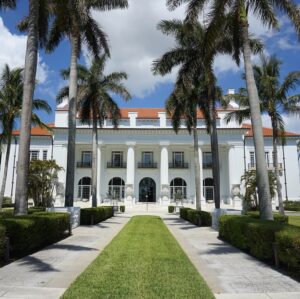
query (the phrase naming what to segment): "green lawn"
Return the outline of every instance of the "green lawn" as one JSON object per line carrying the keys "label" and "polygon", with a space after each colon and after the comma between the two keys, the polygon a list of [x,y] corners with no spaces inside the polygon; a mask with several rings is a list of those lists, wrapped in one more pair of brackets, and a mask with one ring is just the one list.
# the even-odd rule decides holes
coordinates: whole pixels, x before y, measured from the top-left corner
{"label": "green lawn", "polygon": [[292,225],[294,225],[300,227],[300,216],[289,216],[288,219],[289,217],[288,223]]}
{"label": "green lawn", "polygon": [[77,279],[66,292],[62,298],[91,298],[96,299],[105,298],[116,299],[125,298],[132,299],[136,298],[140,299],[145,298],[157,299],[161,298],[166,299],[184,298],[191,299],[207,299],[214,298],[212,293],[202,278],[198,273],[160,218],[151,216],[138,216],[132,218],[124,228],[113,240],[87,269]]}

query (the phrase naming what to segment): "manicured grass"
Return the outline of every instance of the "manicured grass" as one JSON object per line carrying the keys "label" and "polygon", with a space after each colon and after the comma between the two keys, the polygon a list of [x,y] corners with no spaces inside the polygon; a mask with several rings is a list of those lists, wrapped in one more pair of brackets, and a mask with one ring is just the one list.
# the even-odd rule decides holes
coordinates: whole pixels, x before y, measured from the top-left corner
{"label": "manicured grass", "polygon": [[300,227],[300,216],[289,216],[288,219],[289,217],[288,223],[292,225]]}
{"label": "manicured grass", "polygon": [[99,298],[119,299],[121,298],[136,299],[146,298],[157,299],[161,298],[168,299],[174,298],[205,299],[215,298],[212,293],[204,281],[198,273],[160,218],[151,216],[138,216],[133,218],[85,271],[76,280],[65,293],[62,298]]}

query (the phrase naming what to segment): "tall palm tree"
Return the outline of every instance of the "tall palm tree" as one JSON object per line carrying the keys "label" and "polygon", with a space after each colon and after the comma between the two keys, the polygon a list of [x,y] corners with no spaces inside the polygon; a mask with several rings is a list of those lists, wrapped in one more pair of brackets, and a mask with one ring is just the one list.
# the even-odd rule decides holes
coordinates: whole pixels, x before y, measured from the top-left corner
{"label": "tall palm tree", "polygon": [[44,46],[48,29],[49,9],[49,1],[41,0],[29,0],[29,14],[20,25],[20,30],[27,30],[27,42],[25,60],[23,94],[20,131],[20,139],[17,172],[17,176],[15,200],[15,215],[22,215],[27,214],[28,180],[29,158],[30,137],[32,109],[33,103],[33,97],[35,88],[38,53],[38,48]]}
{"label": "tall palm tree", "polygon": [[[80,116],[82,122],[92,126],[92,206],[97,207],[97,156],[98,134],[98,124],[101,128],[106,118],[110,118],[114,126],[117,127],[120,116],[120,111],[117,104],[111,96],[112,93],[120,96],[126,100],[130,100],[131,96],[121,81],[127,78],[127,74],[123,72],[115,72],[105,76],[104,72],[105,64],[107,57],[106,55],[101,55],[100,58],[94,60],[91,65],[90,69],[80,65],[78,68],[78,77],[79,81],[78,86],[78,96],[77,94],[79,116]],[[57,97],[58,101],[62,101],[69,93],[69,88],[65,86],[59,93]],[[68,77],[70,73],[69,71],[63,71],[64,77]]]}
{"label": "tall palm tree", "polygon": [[68,1],[55,0],[55,15],[50,32],[47,50],[51,51],[55,48],[63,37],[68,37],[71,47],[70,73],[69,80],[69,109],[68,132],[68,145],[67,160],[66,181],[65,206],[73,206],[74,190],[75,144],[76,137],[77,85],[78,77],[77,68],[78,58],[84,43],[97,59],[102,50],[109,56],[109,49],[106,34],[92,17],[92,10],[97,10],[104,11],[119,8],[123,9],[128,7],[128,0],[66,0]]}
{"label": "tall palm tree", "polygon": [[[236,47],[242,47],[247,87],[251,111],[251,118],[254,135],[255,152],[257,164],[258,192],[260,200],[260,218],[273,220],[273,218],[267,167],[264,155],[264,145],[261,114],[258,93],[254,77],[251,61],[251,53],[248,14],[251,10],[256,17],[262,21],[262,23],[270,28],[274,28],[278,27],[278,18],[275,12],[280,11],[286,13],[294,25],[298,34],[300,34],[300,13],[296,3],[292,0],[232,0],[211,0],[211,10],[209,14],[211,21],[208,40],[213,40],[221,33],[220,29],[224,24],[227,14],[231,15],[232,34]],[[170,9],[174,9],[184,3],[188,3],[187,10],[187,19],[195,21],[203,10],[207,0],[167,0],[167,4]]]}
{"label": "tall palm tree", "polygon": [[16,0],[0,0],[0,10],[6,9],[7,8],[14,9],[16,6]]}
{"label": "tall palm tree", "polygon": [[[282,194],[282,188],[280,180],[278,162],[278,140],[280,136],[284,131],[284,121],[282,117],[282,113],[289,114],[300,113],[300,108],[298,104],[300,103],[300,93],[289,97],[289,92],[300,85],[300,71],[294,71],[289,73],[284,77],[282,82],[280,82],[281,78],[280,69],[282,62],[274,55],[270,56],[269,58],[264,55],[261,55],[260,64],[253,67],[255,81],[257,86],[260,99],[260,103],[261,111],[268,114],[270,118],[273,132],[273,159],[277,193],[279,205],[279,212],[284,216],[284,210]],[[249,98],[245,90],[241,89],[241,93],[234,96],[237,101],[241,103],[241,110],[229,113],[226,118],[229,121],[235,119],[241,123],[246,119],[250,119],[251,115],[249,100]]]}
{"label": "tall palm tree", "polygon": [[[162,56],[159,60],[155,61],[153,67],[154,73],[164,75],[172,71],[173,67],[180,66],[177,82],[181,82],[179,86],[187,86],[184,88],[180,87],[181,90],[187,90],[201,83],[201,87],[196,88],[197,92],[196,98],[198,101],[198,106],[203,108],[207,107],[206,119],[209,124],[211,134],[212,146],[214,158],[213,170],[216,178],[214,182],[216,193],[216,198],[215,202],[216,208],[220,208],[220,185],[218,159],[217,142],[217,135],[215,113],[215,101],[218,94],[217,91],[221,91],[216,86],[216,81],[213,74],[213,65],[214,59],[217,53],[225,53],[232,54],[237,61],[239,57],[234,50],[234,44],[227,26],[223,28],[223,35],[220,35],[214,42],[214,46],[210,48],[207,42],[207,29],[198,22],[184,22],[176,20],[171,21],[162,21],[158,27],[165,34],[175,36],[176,42],[176,46]],[[257,40],[251,38],[251,48],[255,53],[261,50],[261,43]],[[213,109],[209,113],[209,106]],[[196,106],[191,106],[196,110]]]}
{"label": "tall palm tree", "polygon": [[[0,210],[2,207],[3,199],[5,190],[7,175],[10,152],[11,146],[12,136],[12,132],[16,124],[16,122],[20,117],[22,106],[23,84],[23,77],[22,75],[23,69],[20,68],[10,69],[8,65],[5,65],[0,80],[0,123],[3,131],[0,138],[0,144],[6,144],[6,152],[5,156],[4,169],[0,194]],[[51,108],[46,101],[38,99],[33,99],[33,109],[38,110],[42,110],[48,113],[51,113]],[[32,123],[41,127],[48,128],[39,118],[35,113],[32,113]]]}

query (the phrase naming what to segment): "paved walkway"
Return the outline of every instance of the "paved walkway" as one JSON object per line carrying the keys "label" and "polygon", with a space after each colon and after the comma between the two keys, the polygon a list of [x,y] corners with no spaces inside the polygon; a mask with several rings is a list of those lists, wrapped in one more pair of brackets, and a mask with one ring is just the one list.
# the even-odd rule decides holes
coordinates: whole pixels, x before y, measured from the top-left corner
{"label": "paved walkway", "polygon": [[124,215],[119,215],[97,225],[90,227],[86,226],[82,226],[73,230],[73,235],[68,238],[48,247],[43,250],[12,263],[0,269],[0,299],[6,298],[31,299],[43,298],[48,299],[55,299],[59,298],[74,280],[98,255],[103,249],[123,227],[131,217]]}
{"label": "paved walkway", "polygon": [[284,275],[228,244],[218,239],[218,233],[210,228],[200,228],[182,220],[176,215],[172,216],[166,215],[163,218],[169,229],[208,284],[215,294],[217,299],[283,299],[300,299],[300,284],[292,279]]}

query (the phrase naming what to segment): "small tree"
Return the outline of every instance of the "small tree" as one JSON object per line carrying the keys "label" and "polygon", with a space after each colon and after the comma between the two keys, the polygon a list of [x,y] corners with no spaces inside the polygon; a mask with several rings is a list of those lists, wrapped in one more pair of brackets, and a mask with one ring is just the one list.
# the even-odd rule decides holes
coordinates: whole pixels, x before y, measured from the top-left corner
{"label": "small tree", "polygon": [[[241,178],[241,182],[244,184],[245,188],[245,194],[243,197],[244,202],[243,205],[245,210],[253,209],[258,211],[259,207],[259,203],[257,191],[257,177],[256,170],[249,170],[251,171],[246,171],[244,175]],[[269,182],[270,188],[270,194],[272,199],[275,197],[277,184],[276,186],[276,177],[273,171],[268,171]]]}
{"label": "small tree", "polygon": [[55,160],[42,161],[40,160],[35,160],[30,162],[29,169],[29,178],[28,176],[29,184],[28,186],[29,190],[29,198],[32,198],[35,206],[42,207],[49,207],[53,205],[53,194],[54,190],[58,177],[58,172],[64,169],[56,164]]}

